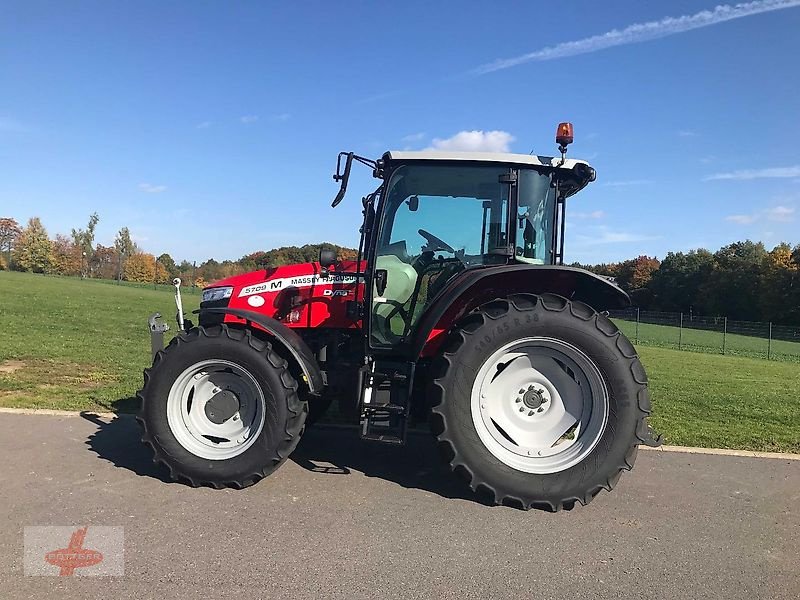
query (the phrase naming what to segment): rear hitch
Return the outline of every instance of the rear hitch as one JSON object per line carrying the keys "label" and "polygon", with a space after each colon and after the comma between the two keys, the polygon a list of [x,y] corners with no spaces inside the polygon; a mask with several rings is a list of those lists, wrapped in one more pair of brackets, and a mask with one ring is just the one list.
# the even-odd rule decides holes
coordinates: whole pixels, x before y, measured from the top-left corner
{"label": "rear hitch", "polygon": [[162,317],[160,313],[156,312],[149,317],[148,322],[150,333],[152,358],[154,359],[158,352],[162,351],[164,347],[164,333],[169,330],[168,324],[157,321]]}

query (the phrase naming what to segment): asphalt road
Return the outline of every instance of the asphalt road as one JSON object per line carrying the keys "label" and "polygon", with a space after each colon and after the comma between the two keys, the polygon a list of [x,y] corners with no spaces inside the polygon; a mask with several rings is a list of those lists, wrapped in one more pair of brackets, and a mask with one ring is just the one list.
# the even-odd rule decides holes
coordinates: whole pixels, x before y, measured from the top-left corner
{"label": "asphalt road", "polygon": [[[414,435],[406,448],[388,448],[359,442],[351,430],[310,430],[293,458],[270,478],[244,491],[196,489],[169,482],[138,441],[138,430],[133,420],[0,414],[0,598],[291,598],[644,598],[797,599],[800,595],[800,462],[794,461],[652,452],[641,452],[634,472],[624,475],[613,494],[602,493],[589,506],[555,514],[485,506],[475,501],[441,464],[429,438]],[[125,534],[125,576],[113,578],[23,576],[22,566],[24,525],[123,525]]]}

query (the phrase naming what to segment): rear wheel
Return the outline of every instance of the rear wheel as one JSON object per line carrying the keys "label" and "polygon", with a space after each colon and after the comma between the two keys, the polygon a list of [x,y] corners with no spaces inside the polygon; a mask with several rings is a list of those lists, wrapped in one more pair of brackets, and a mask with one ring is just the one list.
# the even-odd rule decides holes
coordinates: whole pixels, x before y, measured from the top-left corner
{"label": "rear wheel", "polygon": [[139,393],[141,408],[138,417],[143,429],[143,440],[153,448],[155,460],[166,465],[175,479],[183,479],[194,485],[210,485],[216,487],[245,487],[258,481],[279,467],[299,441],[307,413],[307,406],[297,395],[297,383],[289,372],[287,362],[274,352],[270,344],[252,336],[248,330],[230,329],[225,325],[207,328],[199,327],[178,335],[165,350],[157,355],[152,368],[145,370],[145,386]]}
{"label": "rear wheel", "polygon": [[440,363],[440,376],[434,383],[433,429],[452,468],[467,480],[472,489],[486,496],[491,501],[526,508],[537,507],[553,510],[572,507],[576,501],[586,505],[601,489],[611,490],[623,471],[632,468],[650,408],[645,374],[632,345],[609,320],[583,304],[552,295],[518,295],[488,303],[464,319],[447,342]]}

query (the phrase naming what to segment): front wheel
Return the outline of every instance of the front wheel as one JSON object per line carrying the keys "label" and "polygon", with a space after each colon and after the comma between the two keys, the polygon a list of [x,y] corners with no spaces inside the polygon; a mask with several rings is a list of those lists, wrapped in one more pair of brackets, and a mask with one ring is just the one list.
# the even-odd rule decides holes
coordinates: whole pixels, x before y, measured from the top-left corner
{"label": "front wheel", "polygon": [[548,294],[540,296],[518,295],[486,304],[463,320],[446,343],[434,389],[433,427],[442,449],[453,469],[467,480],[473,490],[485,495],[490,501],[525,508],[538,507],[550,510],[572,507],[576,501],[586,505],[601,489],[611,490],[623,471],[632,468],[650,407],[645,374],[632,345],[609,320],[584,304]]}
{"label": "front wheel", "polygon": [[166,465],[174,478],[187,481],[191,484],[241,488],[253,484],[279,467],[298,443],[307,415],[307,405],[297,395],[298,384],[290,374],[286,361],[274,352],[270,344],[252,336],[249,330],[231,329],[224,325],[210,328],[199,327],[178,334],[164,351],[156,355],[153,366],[145,372],[145,385],[138,395],[142,404],[138,418],[143,430],[143,441],[153,449],[155,460]]}

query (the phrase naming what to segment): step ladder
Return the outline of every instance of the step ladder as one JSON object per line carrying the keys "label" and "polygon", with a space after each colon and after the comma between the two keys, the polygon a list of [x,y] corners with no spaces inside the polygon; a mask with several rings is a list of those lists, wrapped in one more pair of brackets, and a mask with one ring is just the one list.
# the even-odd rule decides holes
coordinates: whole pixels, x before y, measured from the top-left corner
{"label": "step ladder", "polygon": [[377,359],[360,369],[360,433],[362,439],[394,444],[405,444],[410,404],[410,398],[413,385],[415,363]]}

